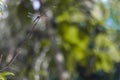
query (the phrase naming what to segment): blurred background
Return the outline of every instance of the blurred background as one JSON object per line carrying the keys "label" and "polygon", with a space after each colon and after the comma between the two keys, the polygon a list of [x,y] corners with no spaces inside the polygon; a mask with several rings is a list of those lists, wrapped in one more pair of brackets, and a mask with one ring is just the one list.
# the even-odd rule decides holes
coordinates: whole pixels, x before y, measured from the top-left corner
{"label": "blurred background", "polygon": [[[13,59],[14,55],[18,54],[17,57],[8,68],[1,72],[7,71],[11,72],[15,74],[15,76],[9,76],[7,80],[120,80],[120,22],[120,0],[4,0],[8,7],[2,6],[3,14],[0,15],[0,57],[0,61],[1,61],[0,65],[0,69],[4,69],[6,65],[10,63],[11,59]],[[27,38],[26,38],[31,32],[32,34]],[[37,17],[40,15],[42,17]],[[22,41],[25,39],[25,42]],[[34,26],[32,25],[37,24]]]}

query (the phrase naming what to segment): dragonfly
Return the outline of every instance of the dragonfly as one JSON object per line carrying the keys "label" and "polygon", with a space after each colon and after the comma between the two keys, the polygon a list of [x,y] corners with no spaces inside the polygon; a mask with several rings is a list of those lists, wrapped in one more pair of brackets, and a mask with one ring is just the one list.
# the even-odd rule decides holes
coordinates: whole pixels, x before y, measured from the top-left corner
{"label": "dragonfly", "polygon": [[[30,36],[31,36],[33,32],[35,27],[40,19],[42,15],[38,15],[34,18],[33,23],[33,25],[31,31],[26,37],[27,40]],[[30,17],[35,16],[31,13],[28,13],[28,17]]]}
{"label": "dragonfly", "polygon": [[[37,15],[35,19],[34,18],[32,28],[30,33],[28,33],[28,34],[20,44],[16,49],[15,51],[16,53],[15,52],[11,60],[4,66],[0,69],[0,72],[5,70],[9,68],[9,67],[15,60],[19,53],[18,54],[18,49],[23,45],[24,45],[27,40],[29,40],[29,39],[33,32],[35,27],[40,19],[42,15]],[[0,66],[2,63],[2,61],[3,57],[2,59],[3,55],[0,55]]]}

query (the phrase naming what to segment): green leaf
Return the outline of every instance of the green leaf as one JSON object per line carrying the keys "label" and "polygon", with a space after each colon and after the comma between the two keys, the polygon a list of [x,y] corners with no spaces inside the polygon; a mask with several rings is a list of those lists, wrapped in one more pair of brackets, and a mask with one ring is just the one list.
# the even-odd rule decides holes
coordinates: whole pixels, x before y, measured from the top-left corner
{"label": "green leaf", "polygon": [[0,80],[7,80],[7,78],[5,77],[10,76],[14,76],[14,73],[10,72],[4,72],[0,73]]}
{"label": "green leaf", "polygon": [[0,75],[0,80],[7,80],[6,77]]}
{"label": "green leaf", "polygon": [[14,73],[10,72],[3,72],[1,73],[0,74],[0,80],[7,80],[6,77],[9,76],[14,76]]}
{"label": "green leaf", "polygon": [[4,73],[0,73],[1,74],[5,76],[15,76],[14,73],[10,72],[2,72]]}

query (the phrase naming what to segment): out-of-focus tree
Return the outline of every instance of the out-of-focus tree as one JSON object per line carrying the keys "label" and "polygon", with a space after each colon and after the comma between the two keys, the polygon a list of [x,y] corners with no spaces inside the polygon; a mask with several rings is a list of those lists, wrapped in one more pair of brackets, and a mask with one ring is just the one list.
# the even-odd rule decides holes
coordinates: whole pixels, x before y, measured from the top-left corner
{"label": "out-of-focus tree", "polygon": [[[0,42],[1,40],[0,48],[0,52],[3,56],[1,67],[3,68],[13,58],[15,54],[18,54],[17,58],[15,59],[13,64],[9,66],[8,70],[14,72],[16,75],[13,80],[25,80],[23,79],[32,80],[67,80],[59,77],[66,77],[70,80],[115,80],[119,79],[119,62],[120,64],[119,38],[117,30],[119,31],[119,15],[118,17],[119,12],[116,7],[119,7],[119,1],[117,0],[104,3],[100,0],[51,0],[53,1],[47,0],[11,0],[6,0],[8,7],[2,11],[7,16],[1,19],[0,36]],[[40,20],[37,24],[34,29],[32,29],[33,21],[40,14]],[[25,41],[24,45],[20,45],[26,37],[32,31],[32,35]],[[62,76],[61,74],[65,71],[66,71]],[[60,54],[56,56],[59,52]],[[12,77],[8,77],[9,79]]]}

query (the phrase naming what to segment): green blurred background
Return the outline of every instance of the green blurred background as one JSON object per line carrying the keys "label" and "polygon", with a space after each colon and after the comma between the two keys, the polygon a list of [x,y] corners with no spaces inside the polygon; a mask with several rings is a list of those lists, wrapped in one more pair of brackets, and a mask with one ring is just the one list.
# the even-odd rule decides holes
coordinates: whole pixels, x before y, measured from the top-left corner
{"label": "green blurred background", "polygon": [[[19,53],[17,57],[13,63],[9,67],[9,68],[1,72],[9,71],[15,74],[15,76],[8,76],[6,80],[120,80],[120,22],[120,1],[118,0],[4,0],[5,4],[7,4],[7,7],[0,5],[2,8],[3,14],[0,15],[0,55],[3,55],[2,63],[0,64],[1,70],[9,62],[16,53]],[[35,27],[35,28],[32,32],[32,26],[34,23],[33,21],[37,16],[42,14],[43,15]],[[19,47],[20,42],[31,32],[33,33],[28,40],[23,45]],[[66,72],[62,75],[67,78],[60,79],[61,73],[65,71]],[[63,61],[60,63],[56,62],[57,58]],[[57,52],[60,52],[58,57],[56,57]],[[45,4],[42,5],[41,1]],[[46,16],[48,20],[46,22]],[[52,31],[53,35],[50,35]]]}

